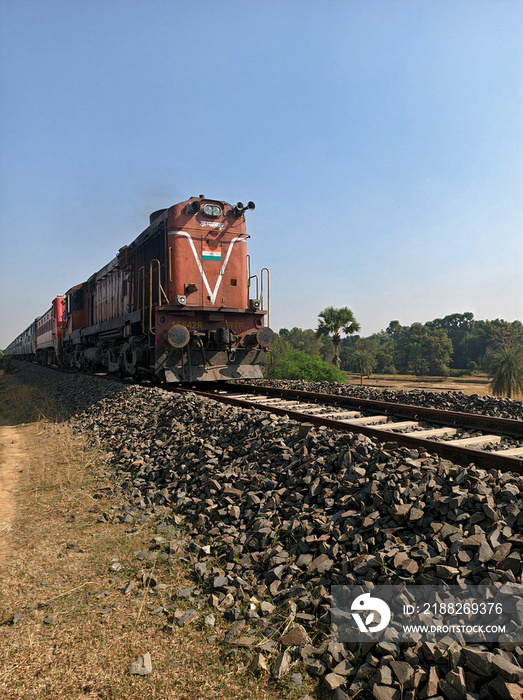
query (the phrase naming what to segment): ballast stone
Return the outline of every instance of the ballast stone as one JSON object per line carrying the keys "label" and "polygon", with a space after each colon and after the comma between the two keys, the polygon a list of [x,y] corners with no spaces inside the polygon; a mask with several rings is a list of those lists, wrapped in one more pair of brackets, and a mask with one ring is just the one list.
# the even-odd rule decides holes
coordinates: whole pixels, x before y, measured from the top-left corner
{"label": "ballast stone", "polygon": [[131,664],[129,671],[130,675],[148,675],[152,673],[152,662],[151,657],[149,652],[147,652],[137,660]]}
{"label": "ballast stone", "polygon": [[[268,625],[274,611],[260,607],[271,594],[278,612],[287,602],[299,605],[286,611],[318,642],[305,661],[325,677],[338,671],[339,662],[321,640],[328,640],[328,626],[322,626],[329,607],[328,590],[333,580],[356,584],[366,579],[380,583],[385,575],[376,558],[386,566],[388,582],[433,583],[457,583],[516,582],[521,576],[523,479],[515,475],[490,473],[472,466],[462,469],[419,450],[417,458],[394,444],[378,445],[357,435],[312,428],[304,436],[291,421],[244,410],[227,408],[196,397],[174,397],[159,390],[134,387],[112,393],[75,419],[76,425],[95,442],[109,447],[119,492],[127,494],[130,509],[124,512],[138,522],[148,513],[168,505],[175,518],[184,517],[194,545],[187,560],[199,574],[199,588],[213,597],[213,605],[239,621],[252,599],[262,622]],[[357,661],[345,648],[348,674],[333,694],[352,694],[363,685],[368,692],[377,669],[383,669],[376,687],[399,692],[399,679],[386,673],[393,659],[423,670],[409,680],[423,692],[432,675],[448,682],[445,672],[464,666],[468,695],[477,696],[482,683],[497,700],[514,697],[522,689],[489,666],[492,644],[467,657],[467,650],[423,643],[415,652],[418,661],[399,645],[365,647]],[[523,660],[523,649],[517,648],[503,659],[520,670]],[[271,654],[284,653],[277,634],[263,643]],[[257,620],[248,616],[242,636],[255,637]],[[322,572],[309,566],[322,556],[333,564]],[[158,551],[146,553],[144,566],[151,564],[150,555],[166,556],[163,543],[156,544]],[[212,588],[215,577],[228,578],[223,588]],[[301,653],[301,647],[291,647],[290,661]],[[107,520],[119,521],[118,513],[105,513]],[[415,508],[422,516],[410,518]],[[179,557],[181,548],[168,554]],[[272,581],[266,575],[276,568]],[[223,571],[213,565],[219,559]]]}
{"label": "ballast stone", "polygon": [[275,679],[280,679],[283,677],[289,672],[291,661],[290,655],[287,651],[283,651],[276,659],[273,668],[272,674]]}
{"label": "ballast stone", "polygon": [[311,640],[305,629],[302,625],[297,625],[284,634],[280,639],[280,643],[286,646],[303,646],[311,643]]}
{"label": "ballast stone", "polygon": [[[432,502],[419,502],[420,507],[410,504],[408,489],[400,483],[394,486],[400,498],[393,511],[385,510],[392,519],[391,525],[411,528],[416,539],[414,547],[400,541],[381,537],[379,521],[383,518],[383,510],[375,506],[359,521],[367,533],[364,538],[354,528],[352,554],[346,546],[341,551],[338,534],[319,533],[303,507],[307,499],[315,504],[317,513],[334,513],[336,506],[336,495],[346,499],[340,506],[345,521],[358,523],[360,507],[346,507],[351,500],[351,490],[358,489],[360,493],[374,477],[368,473],[374,469],[372,461],[376,448],[366,440],[365,449],[352,458],[352,467],[346,469],[346,481],[333,478],[328,453],[317,460],[318,468],[326,471],[307,482],[307,474],[303,480],[303,488],[290,488],[278,478],[277,467],[285,468],[285,461],[277,462],[280,452],[276,451],[274,461],[263,462],[263,477],[253,489],[242,470],[228,472],[218,461],[212,464],[209,459],[204,459],[205,469],[212,468],[217,475],[211,479],[210,489],[206,494],[205,477],[201,479],[198,465],[203,456],[196,453],[190,460],[195,467],[189,480],[182,475],[183,490],[173,501],[182,512],[198,514],[201,527],[213,541],[213,555],[224,551],[223,546],[234,548],[235,564],[229,568],[226,575],[213,572],[204,562],[208,556],[203,549],[206,540],[196,540],[198,573],[216,592],[219,598],[215,604],[222,609],[235,610],[234,602],[242,590],[255,592],[252,570],[261,572],[268,593],[282,600],[301,595],[307,611],[317,598],[312,592],[315,583],[328,582],[332,571],[340,572],[340,551],[345,555],[340,573],[351,576],[351,568],[345,564],[351,563],[355,582],[372,572],[373,555],[370,548],[381,542],[390,548],[382,551],[387,562],[392,562],[397,571],[414,577],[420,573],[435,580],[440,578],[453,583],[463,573],[461,567],[473,560],[475,569],[482,565],[488,565],[492,558],[484,545],[487,541],[486,532],[479,528],[480,519],[476,514],[472,532],[461,524],[452,525],[444,520],[452,507],[457,512],[467,507],[469,498],[446,497],[445,492],[447,481],[458,475],[452,465],[444,465],[443,470],[433,467],[433,473],[439,480],[427,480],[422,491],[416,484],[419,499],[429,492],[441,493],[444,497]],[[376,487],[369,490],[369,495],[382,497],[392,493],[384,476],[395,473],[396,464],[402,464],[400,459],[395,463],[390,452],[391,464],[384,464],[376,475],[380,477]],[[336,673],[333,666],[327,666],[319,659],[308,658],[306,664],[308,672],[326,677],[331,673],[343,677],[345,683],[352,669],[348,662],[343,669],[348,674]],[[247,538],[236,530],[237,511],[231,511],[231,499],[247,500],[241,509],[240,527],[245,522],[254,533],[252,542],[255,546],[246,547]],[[316,451],[328,433],[311,430],[307,437],[309,444],[303,458],[294,459],[294,468]],[[297,538],[294,534],[301,531],[292,526],[289,510],[298,506],[304,516],[300,525],[302,536]],[[419,533],[419,524],[427,515],[435,528],[425,542]],[[392,693],[382,689],[381,694],[394,696],[399,680],[395,673],[392,687],[382,681],[391,679],[384,669],[380,686],[392,688]],[[267,509],[274,509],[282,514],[277,521],[256,517],[256,513],[262,513]],[[261,615],[269,615],[273,612],[263,597],[267,594],[257,590],[265,606],[258,608]],[[238,646],[251,647],[253,636],[248,634],[236,642]],[[287,659],[280,654],[276,674],[284,673]],[[462,548],[465,534],[477,538],[469,549]],[[273,433],[282,432],[282,425],[277,421],[270,421],[268,425]],[[419,480],[423,479],[423,472],[414,466],[410,466],[411,473]],[[439,550],[428,554],[434,538],[437,538]],[[279,643],[306,641],[283,636]],[[491,488],[480,481],[482,489],[488,497],[492,493]],[[493,554],[497,550],[492,548],[493,534],[489,533],[488,545]],[[413,671],[412,666],[404,661],[409,679]],[[356,459],[364,460],[365,468],[353,465]],[[492,501],[490,508],[503,507],[501,501]],[[205,446],[209,449],[217,443],[208,439]],[[470,500],[470,508],[476,509],[476,500]],[[484,512],[484,523],[493,520]],[[293,536],[295,551],[286,533]],[[416,507],[416,518],[410,520],[410,515]],[[242,485],[234,492],[232,484]],[[212,492],[213,500],[204,500]],[[390,650],[395,654],[399,651],[393,646]],[[154,477],[154,485],[158,485],[158,476]],[[344,496],[344,482],[348,487]],[[315,615],[309,623],[315,624]],[[150,480],[144,480],[144,484],[151,484]],[[365,674],[359,677],[365,682]],[[456,556],[461,553],[463,561]],[[443,522],[438,523],[438,514]],[[298,644],[289,644],[290,649]],[[505,571],[512,571],[509,565]],[[324,612],[329,608],[326,602]]]}

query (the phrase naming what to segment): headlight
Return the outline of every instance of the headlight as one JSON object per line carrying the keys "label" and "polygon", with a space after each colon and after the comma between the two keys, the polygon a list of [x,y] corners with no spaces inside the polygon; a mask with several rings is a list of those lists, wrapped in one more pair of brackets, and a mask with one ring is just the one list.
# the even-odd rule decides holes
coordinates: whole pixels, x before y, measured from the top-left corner
{"label": "headlight", "polygon": [[186,305],[186,296],[184,295],[177,295],[177,302],[178,304],[183,306]]}
{"label": "headlight", "polygon": [[260,300],[256,299],[252,299],[249,301],[250,307],[251,309],[258,310],[260,307]]}
{"label": "headlight", "polygon": [[263,347],[267,347],[271,345],[274,341],[275,336],[273,331],[267,327],[263,327],[257,331],[256,336],[259,345]]}
{"label": "headlight", "polygon": [[175,324],[165,334],[166,339],[172,347],[176,348],[180,348],[185,347],[188,343],[190,339],[190,334],[188,330],[185,326]]}
{"label": "headlight", "polygon": [[212,218],[217,218],[222,215],[222,210],[220,206],[212,204],[205,204],[201,209],[202,215]]}

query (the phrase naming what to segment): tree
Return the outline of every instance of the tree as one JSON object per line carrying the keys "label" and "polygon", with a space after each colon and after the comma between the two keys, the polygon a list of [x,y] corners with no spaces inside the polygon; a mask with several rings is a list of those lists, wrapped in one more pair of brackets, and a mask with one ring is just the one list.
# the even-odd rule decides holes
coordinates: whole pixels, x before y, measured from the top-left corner
{"label": "tree", "polygon": [[375,342],[376,352],[376,366],[373,371],[386,374],[393,374],[397,372],[394,362],[394,340],[384,331],[379,332],[369,337]]}
{"label": "tree", "polygon": [[286,336],[280,329],[280,334],[275,336],[274,342],[270,347],[266,364],[267,370],[278,363],[282,357],[293,349],[291,344],[286,340]]}
{"label": "tree", "polygon": [[453,349],[453,344],[445,329],[439,329],[428,334],[423,346],[423,350],[428,366],[428,371],[430,375],[435,376],[442,375],[447,377],[450,373],[449,364],[452,357]]}
{"label": "tree", "polygon": [[334,357],[335,365],[339,368],[340,364],[339,349],[342,334],[347,335],[355,333],[360,330],[360,325],[355,319],[352,311],[348,307],[336,308],[331,306],[326,308],[319,313],[318,323],[318,327],[316,331],[316,337],[320,338],[325,337],[331,337],[334,347]]}
{"label": "tree", "polygon": [[319,356],[322,345],[321,340],[316,337],[315,332],[311,329],[302,330],[301,328],[295,327],[292,330],[284,329],[279,330],[279,336],[289,343],[293,349],[297,349],[313,356]]}
{"label": "tree", "polygon": [[501,319],[483,320],[475,321],[473,331],[468,339],[467,362],[475,361],[479,367],[486,366],[488,370],[488,358],[501,346],[508,346],[521,345],[523,342],[523,325],[520,321],[508,322]]}
{"label": "tree", "polygon": [[351,359],[353,364],[357,367],[357,370],[360,375],[360,385],[363,385],[363,375],[370,376],[376,365],[376,357],[369,348],[362,348],[360,349],[356,349],[352,355]]}
{"label": "tree", "polygon": [[332,340],[330,336],[326,336],[320,339],[321,344],[320,351],[320,356],[322,360],[330,364],[333,362],[335,353],[334,349],[334,345]]}
{"label": "tree", "polygon": [[523,345],[523,325],[520,321],[508,322],[498,319],[486,322],[490,325],[490,332],[488,341],[489,345],[495,349],[502,346],[507,346],[517,347]]}
{"label": "tree", "polygon": [[400,324],[398,320],[394,320],[389,323],[389,325],[386,330],[387,334],[394,339],[396,339],[403,333],[404,329]]}
{"label": "tree", "polygon": [[469,341],[474,331],[475,323],[472,312],[465,312],[463,313],[456,313],[448,315],[441,319],[435,319],[424,324],[432,331],[445,330],[452,343],[453,349],[452,366],[456,368],[465,368],[470,360],[469,353]]}
{"label": "tree", "polygon": [[445,329],[432,330],[426,325],[415,323],[408,327],[401,327],[401,332],[395,332],[395,365],[401,373],[413,373],[419,376],[424,374],[439,375],[448,375],[449,371],[448,366],[452,356],[452,344]]}
{"label": "tree", "polygon": [[512,397],[518,395],[523,395],[523,346],[519,345],[502,345],[492,355],[489,362],[489,377],[491,377],[491,390],[494,395]]}

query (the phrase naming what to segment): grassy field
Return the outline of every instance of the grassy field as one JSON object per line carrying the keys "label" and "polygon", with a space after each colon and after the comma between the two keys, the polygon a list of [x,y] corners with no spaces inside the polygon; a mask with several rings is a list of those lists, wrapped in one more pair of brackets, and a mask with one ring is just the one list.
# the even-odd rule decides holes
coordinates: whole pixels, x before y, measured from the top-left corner
{"label": "grassy field", "polygon": [[[460,391],[468,395],[475,394],[484,395],[490,393],[489,380],[486,375],[480,375],[460,377],[418,377],[411,375],[373,375],[369,377],[363,377],[363,386],[375,387],[385,389],[403,390]],[[361,377],[357,374],[348,374],[349,381],[356,386],[360,385]]]}

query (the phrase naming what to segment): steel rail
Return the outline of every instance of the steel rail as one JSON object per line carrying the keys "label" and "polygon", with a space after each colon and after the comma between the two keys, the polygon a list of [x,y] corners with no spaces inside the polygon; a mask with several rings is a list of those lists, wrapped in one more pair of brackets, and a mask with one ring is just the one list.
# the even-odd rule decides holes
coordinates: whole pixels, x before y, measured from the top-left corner
{"label": "steel rail", "polygon": [[[442,442],[415,437],[415,434],[395,433],[390,431],[359,424],[352,424],[348,421],[340,421],[330,418],[302,413],[298,411],[274,406],[268,406],[222,394],[205,392],[197,389],[172,386],[170,390],[182,393],[192,393],[209,399],[244,408],[255,409],[278,415],[284,415],[298,422],[305,422],[317,426],[323,426],[340,431],[362,434],[383,443],[395,443],[400,446],[416,449],[422,448],[429,453],[437,454],[439,457],[461,465],[466,466],[472,462],[478,466],[487,469],[498,469],[502,471],[512,471],[523,475],[523,460],[516,457],[503,456],[502,452],[488,452],[463,446],[454,445],[450,442]],[[239,386],[233,385],[238,392]]]}
{"label": "steel rail", "polygon": [[240,393],[257,393],[278,395],[303,399],[326,402],[343,406],[350,406],[360,410],[389,414],[429,422],[440,423],[446,426],[457,426],[485,431],[491,431],[495,433],[523,439],[523,421],[519,420],[432,408],[391,402],[387,402],[323,393],[263,386],[228,383],[221,383],[221,388]]}

